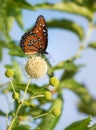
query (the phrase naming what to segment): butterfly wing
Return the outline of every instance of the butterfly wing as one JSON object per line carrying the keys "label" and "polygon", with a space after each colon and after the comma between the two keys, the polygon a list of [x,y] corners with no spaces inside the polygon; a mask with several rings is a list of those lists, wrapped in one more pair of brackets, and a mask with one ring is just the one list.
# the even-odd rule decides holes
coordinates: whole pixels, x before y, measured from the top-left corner
{"label": "butterfly wing", "polygon": [[38,16],[37,20],[33,28],[34,29],[32,29],[28,32],[23,35],[20,41],[20,45],[22,49],[25,53],[26,54],[40,53],[44,53],[47,54],[46,50],[48,41],[48,36],[46,23],[44,18],[41,14],[40,16]]}

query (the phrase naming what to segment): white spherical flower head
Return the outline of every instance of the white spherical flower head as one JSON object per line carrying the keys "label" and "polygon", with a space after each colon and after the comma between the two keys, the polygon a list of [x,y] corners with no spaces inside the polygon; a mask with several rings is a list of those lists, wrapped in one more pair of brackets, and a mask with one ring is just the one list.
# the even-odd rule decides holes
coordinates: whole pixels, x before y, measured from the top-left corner
{"label": "white spherical flower head", "polygon": [[41,78],[42,77],[47,73],[48,67],[47,63],[44,58],[43,58],[39,56],[34,56],[36,55],[32,56],[33,57],[29,58],[25,66],[25,69],[28,74],[31,78]]}

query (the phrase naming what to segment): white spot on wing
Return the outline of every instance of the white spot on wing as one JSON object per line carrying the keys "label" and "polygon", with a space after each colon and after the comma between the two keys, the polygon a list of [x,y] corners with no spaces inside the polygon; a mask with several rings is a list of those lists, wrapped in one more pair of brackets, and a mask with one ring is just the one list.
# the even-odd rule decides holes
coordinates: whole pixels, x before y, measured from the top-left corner
{"label": "white spot on wing", "polygon": [[47,31],[43,29],[43,32],[45,32]]}
{"label": "white spot on wing", "polygon": [[41,30],[40,26],[39,29],[40,30]]}

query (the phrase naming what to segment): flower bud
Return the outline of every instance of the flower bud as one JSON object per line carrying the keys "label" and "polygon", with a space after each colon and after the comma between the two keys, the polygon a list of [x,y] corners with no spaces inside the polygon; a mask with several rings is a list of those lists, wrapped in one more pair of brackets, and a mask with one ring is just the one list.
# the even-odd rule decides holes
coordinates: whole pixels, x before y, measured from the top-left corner
{"label": "flower bud", "polygon": [[51,100],[52,99],[52,95],[51,92],[47,91],[45,91],[44,96],[45,94],[45,98],[48,100]]}
{"label": "flower bud", "polygon": [[55,116],[59,116],[61,112],[59,108],[55,108],[52,110],[52,114]]}
{"label": "flower bud", "polygon": [[51,77],[49,81],[50,85],[57,87],[59,85],[59,81],[58,78],[54,77]]}
{"label": "flower bud", "polygon": [[10,78],[14,76],[14,72],[13,69],[7,69],[5,73],[5,76],[8,78]]}
{"label": "flower bud", "polygon": [[20,98],[20,97],[19,93],[15,92],[16,93],[13,93],[12,97],[17,100],[21,99]]}

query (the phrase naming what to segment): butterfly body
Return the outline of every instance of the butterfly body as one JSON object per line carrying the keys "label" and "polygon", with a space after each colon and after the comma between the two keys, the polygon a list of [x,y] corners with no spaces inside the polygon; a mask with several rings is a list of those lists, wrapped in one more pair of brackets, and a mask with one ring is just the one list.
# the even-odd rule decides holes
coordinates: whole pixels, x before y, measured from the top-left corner
{"label": "butterfly body", "polygon": [[35,53],[48,54],[48,52],[46,50],[48,43],[48,36],[46,23],[44,17],[41,15],[39,15],[35,24],[33,28],[34,29],[32,29],[24,34],[21,39],[20,41],[20,45],[22,49],[25,53],[26,54],[33,54]]}

